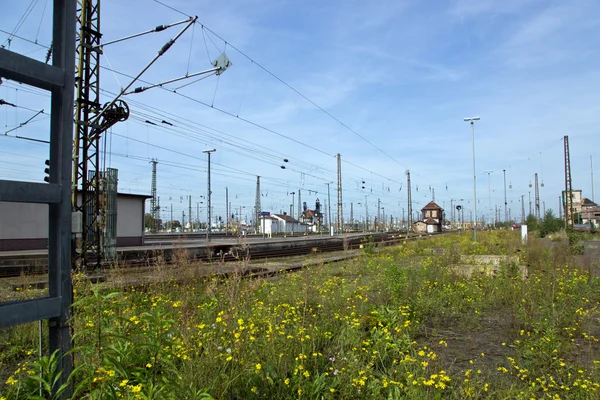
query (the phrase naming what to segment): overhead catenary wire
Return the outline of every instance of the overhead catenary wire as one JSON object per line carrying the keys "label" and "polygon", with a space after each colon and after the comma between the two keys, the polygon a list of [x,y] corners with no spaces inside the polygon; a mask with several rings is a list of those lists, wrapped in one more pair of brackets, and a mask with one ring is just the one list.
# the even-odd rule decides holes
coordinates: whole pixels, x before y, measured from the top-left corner
{"label": "overhead catenary wire", "polygon": [[[22,40],[31,44],[39,46],[45,49],[50,49],[50,46],[48,45],[44,45],[36,41],[31,40],[11,33],[2,29],[0,29],[0,32],[10,35],[12,38],[16,38],[20,40]],[[0,46],[0,47],[4,47],[2,46]]]}
{"label": "overhead catenary wire", "polygon": [[38,0],[32,0],[29,4],[21,17],[18,21],[9,36],[3,43],[0,47],[3,48],[8,44],[9,46],[13,36],[14,38],[18,32],[33,10],[37,4]]}
{"label": "overhead catenary wire", "polygon": [[[264,66],[256,61],[251,57],[225,39],[205,25],[199,22],[196,22],[209,32],[218,38],[230,47],[246,58],[265,72],[315,107],[332,119],[341,125],[345,129],[354,134],[374,148],[404,168],[408,168],[394,157],[372,142],[352,128],[314,101],[308,97]],[[158,0],[153,0],[156,2],[166,7],[183,15],[187,15],[185,13]],[[418,176],[427,181],[427,178],[424,177],[415,172],[412,174]],[[234,114],[228,113],[230,115],[236,117]],[[211,36],[207,37],[212,41]],[[213,45],[217,46],[213,41]]]}

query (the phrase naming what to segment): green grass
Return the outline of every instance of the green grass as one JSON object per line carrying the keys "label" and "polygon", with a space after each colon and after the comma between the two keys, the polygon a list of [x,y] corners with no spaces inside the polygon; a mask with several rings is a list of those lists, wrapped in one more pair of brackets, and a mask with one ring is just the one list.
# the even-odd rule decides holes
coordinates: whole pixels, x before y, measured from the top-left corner
{"label": "green grass", "polygon": [[[322,398],[457,399],[551,398],[598,399],[600,386],[600,317],[600,279],[572,266],[569,245],[546,247],[537,239],[522,247],[517,233],[504,231],[478,234],[480,241],[474,244],[468,234],[439,237],[388,248],[369,247],[366,255],[351,261],[310,267],[298,273],[260,280],[243,280],[235,276],[227,281],[207,279],[183,285],[165,282],[124,290],[99,290],[81,278],[75,277],[76,301],[73,320],[77,371],[72,378],[79,399],[193,399],[198,398],[249,399]],[[40,362],[35,362],[37,329],[35,324],[0,331],[0,370],[5,371],[0,399],[25,399],[37,393],[39,381],[51,382],[53,359],[42,359],[44,376],[38,380]],[[479,254],[516,255],[528,268],[529,277],[523,280],[515,265],[503,265],[495,278],[482,273],[467,277],[450,268],[461,256]]]}

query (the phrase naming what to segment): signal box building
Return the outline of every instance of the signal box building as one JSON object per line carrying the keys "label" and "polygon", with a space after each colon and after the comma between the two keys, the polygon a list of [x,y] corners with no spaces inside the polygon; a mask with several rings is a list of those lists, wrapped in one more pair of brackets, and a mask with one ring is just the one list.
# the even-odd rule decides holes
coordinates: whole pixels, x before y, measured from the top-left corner
{"label": "signal box building", "polygon": [[443,209],[433,201],[431,201],[421,210],[422,214],[422,220],[417,221],[413,224],[413,228],[415,232],[429,233],[442,232],[443,218]]}

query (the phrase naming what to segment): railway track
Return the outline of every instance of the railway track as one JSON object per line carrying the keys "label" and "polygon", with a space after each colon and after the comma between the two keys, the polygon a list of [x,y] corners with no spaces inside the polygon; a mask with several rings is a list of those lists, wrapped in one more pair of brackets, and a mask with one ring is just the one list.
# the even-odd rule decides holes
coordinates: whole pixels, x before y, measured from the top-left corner
{"label": "railway track", "polygon": [[[172,265],[182,258],[187,258],[197,261],[212,262],[216,261],[231,262],[247,259],[251,260],[288,257],[357,249],[369,244],[364,237],[357,236],[349,238],[337,238],[320,241],[297,241],[286,243],[277,247],[261,244],[245,245],[241,243],[208,247],[206,251],[196,251],[192,254],[185,254],[191,249],[181,248],[156,249],[152,247],[142,253],[142,257],[118,260],[118,266],[129,268],[149,267],[157,264]],[[0,278],[16,277],[23,275],[41,275],[47,273],[47,265],[45,260],[37,258],[34,263],[27,263],[26,258],[22,263],[0,266]],[[372,245],[377,246],[390,246],[408,240],[426,239],[434,235],[414,235],[407,238],[405,233],[383,234],[369,235],[373,238]],[[105,263],[104,268],[110,268],[116,264],[113,263]],[[448,233],[444,232],[434,236]]]}

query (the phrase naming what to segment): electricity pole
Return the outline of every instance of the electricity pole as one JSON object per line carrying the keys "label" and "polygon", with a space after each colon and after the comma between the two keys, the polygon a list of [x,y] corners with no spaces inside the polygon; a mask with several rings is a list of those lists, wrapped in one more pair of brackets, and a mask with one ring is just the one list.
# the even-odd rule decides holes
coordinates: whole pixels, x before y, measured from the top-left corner
{"label": "electricity pole", "polygon": [[594,202],[595,201],[594,196],[594,185],[593,166],[593,162],[592,155],[590,155],[590,159],[591,177],[591,184],[592,202]]}
{"label": "electricity pole", "polygon": [[298,220],[299,220],[302,214],[302,210],[301,195],[301,189],[298,189],[298,211],[297,216],[298,214]]}
{"label": "electricity pole", "polygon": [[338,179],[337,186],[338,194],[337,198],[338,202],[337,209],[337,214],[338,234],[339,232],[343,233],[343,214],[342,191],[342,183],[341,160],[341,156],[339,152],[337,155],[337,181]]}
{"label": "electricity pole", "polygon": [[189,212],[188,216],[190,227],[190,232],[193,232],[192,217],[192,197],[193,196],[189,195]]}
{"label": "electricity pole", "polygon": [[559,218],[562,219],[563,217],[562,205],[562,201],[561,196],[558,197],[559,203]]}
{"label": "electricity pole", "polygon": [[154,159],[151,160],[152,166],[151,199],[151,209],[152,221],[151,230],[154,234],[157,229],[157,203],[156,205],[157,198],[156,175],[157,169],[156,171],[156,166],[158,162]]}
{"label": "electricity pole", "polygon": [[406,169],[407,183],[407,192],[408,212],[407,210],[408,220],[407,233],[411,231],[412,229],[412,207],[411,190],[410,171]]}
{"label": "electricity pole", "polygon": [[368,197],[369,196],[365,195],[365,214],[366,228],[366,232],[368,232],[368,223],[369,219],[368,214]]}
{"label": "electricity pole", "polygon": [[505,208],[504,206],[505,221],[506,223],[509,219],[507,203],[506,183],[506,171],[507,170],[503,169],[504,181],[504,202]]}
{"label": "electricity pole", "polygon": [[524,195],[522,195],[521,198],[521,223],[524,223],[525,221],[525,214],[524,199]]}
{"label": "electricity pole", "polygon": [[226,187],[226,235],[227,237],[229,233],[229,229],[230,211],[230,207],[228,199],[228,187]]}
{"label": "electricity pole", "polygon": [[563,140],[564,142],[564,151],[565,173],[565,207],[564,211],[565,217],[565,226],[567,230],[573,228],[574,220],[574,216],[572,192],[571,172],[570,163],[570,154],[569,147],[568,136],[564,136]]}
{"label": "electricity pole", "polygon": [[207,172],[208,176],[207,187],[208,185],[207,192],[207,203],[208,224],[207,228],[206,237],[207,242],[210,242],[211,227],[212,223],[211,200],[211,163],[210,161],[211,153],[216,151],[216,149],[208,149],[203,151],[203,153],[206,153],[208,157],[207,158],[208,168]]}
{"label": "electricity pole", "polygon": [[160,197],[157,197],[157,205],[156,220],[159,221],[160,221]]}
{"label": "electricity pole", "polygon": [[290,194],[292,198],[292,204],[290,210],[290,216],[292,219],[292,237],[294,233],[294,212],[294,208],[295,192],[291,192]]}
{"label": "electricity pole", "polygon": [[257,176],[256,188],[254,212],[255,215],[254,220],[254,224],[255,232],[258,232],[259,228],[259,221],[261,213],[261,201],[260,176]]}
{"label": "electricity pole", "polygon": [[540,205],[539,192],[538,179],[538,175],[536,172],[534,175],[535,187],[534,191],[535,195],[535,216],[537,221],[540,221]]}
{"label": "electricity pole", "polygon": [[378,231],[381,223],[381,207],[380,198],[378,198],[377,207],[377,225],[375,226],[375,230]]}
{"label": "electricity pole", "polygon": [[330,232],[330,236],[331,234],[332,223],[331,220],[331,209],[330,190],[330,183],[326,183],[328,192],[328,228]]}

